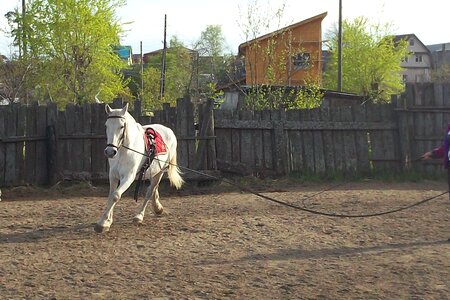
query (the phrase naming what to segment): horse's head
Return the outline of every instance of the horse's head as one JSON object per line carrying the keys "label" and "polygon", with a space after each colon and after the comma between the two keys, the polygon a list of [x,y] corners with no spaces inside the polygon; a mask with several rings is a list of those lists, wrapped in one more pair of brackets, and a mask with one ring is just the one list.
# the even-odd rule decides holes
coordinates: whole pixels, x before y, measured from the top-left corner
{"label": "horse's head", "polygon": [[113,158],[117,155],[118,150],[123,144],[126,137],[126,115],[128,108],[128,103],[121,109],[113,109],[106,103],[105,108],[107,115],[107,120],[105,124],[106,128],[107,143],[107,147],[105,148],[104,153],[107,158]]}

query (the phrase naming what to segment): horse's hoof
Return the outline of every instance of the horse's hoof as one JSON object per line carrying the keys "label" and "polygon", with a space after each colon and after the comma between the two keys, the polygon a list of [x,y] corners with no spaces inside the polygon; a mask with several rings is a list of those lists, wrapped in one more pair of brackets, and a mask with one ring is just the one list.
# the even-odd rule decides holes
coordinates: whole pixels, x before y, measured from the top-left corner
{"label": "horse's hoof", "polygon": [[162,208],[158,209],[155,209],[154,212],[156,216],[162,216],[162,215],[164,211],[164,209]]}
{"label": "horse's hoof", "polygon": [[139,225],[143,223],[143,219],[142,219],[138,217],[134,217],[133,219],[133,223],[137,225]]}
{"label": "horse's hoof", "polygon": [[95,232],[100,233],[101,233],[109,231],[109,227],[104,227],[98,224],[97,223],[94,227]]}

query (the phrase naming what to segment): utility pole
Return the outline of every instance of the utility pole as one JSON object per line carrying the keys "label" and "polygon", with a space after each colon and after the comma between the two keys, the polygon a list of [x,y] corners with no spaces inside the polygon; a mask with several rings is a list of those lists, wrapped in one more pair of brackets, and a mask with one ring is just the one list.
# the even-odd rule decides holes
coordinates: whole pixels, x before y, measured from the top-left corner
{"label": "utility pole", "polygon": [[144,92],[143,89],[144,85],[143,70],[143,54],[142,41],[140,41],[140,66],[141,84],[141,94],[140,92],[141,101],[143,100],[143,96]]}
{"label": "utility pole", "polygon": [[338,88],[337,88],[339,92],[342,92],[342,0],[339,0],[339,15],[338,34]]}
{"label": "utility pole", "polygon": [[166,52],[167,48],[166,39],[167,17],[167,15],[165,15],[164,24],[164,38],[163,42],[162,59],[161,77],[160,86],[160,99],[164,98],[165,86],[166,64]]}
{"label": "utility pole", "polygon": [[26,1],[24,0],[22,0],[22,54],[25,58],[27,50],[25,49],[27,48],[26,43],[26,26],[25,22],[26,10]]}

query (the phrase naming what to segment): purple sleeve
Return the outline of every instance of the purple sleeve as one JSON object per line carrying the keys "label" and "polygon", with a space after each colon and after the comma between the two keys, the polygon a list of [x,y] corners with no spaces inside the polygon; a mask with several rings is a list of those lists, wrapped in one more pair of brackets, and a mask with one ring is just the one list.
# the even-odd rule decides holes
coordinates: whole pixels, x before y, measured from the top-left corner
{"label": "purple sleeve", "polygon": [[[432,150],[432,157],[435,158],[443,158],[447,156],[449,149],[450,128],[450,124],[449,124],[447,129],[447,133],[445,137],[441,146]],[[446,160],[450,159],[448,158],[448,156]]]}
{"label": "purple sleeve", "polygon": [[443,158],[445,155],[445,146],[443,145],[440,147],[436,148],[432,150],[432,157],[435,158]]}

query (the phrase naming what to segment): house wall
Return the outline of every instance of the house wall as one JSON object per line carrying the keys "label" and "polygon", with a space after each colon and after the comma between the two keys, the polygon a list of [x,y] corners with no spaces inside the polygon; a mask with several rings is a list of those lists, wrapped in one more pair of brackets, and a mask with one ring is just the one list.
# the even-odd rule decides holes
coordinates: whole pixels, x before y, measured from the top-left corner
{"label": "house wall", "polygon": [[[245,56],[246,84],[266,84],[289,85],[302,85],[309,78],[317,78],[321,79],[322,74],[321,51],[321,23],[322,19],[317,19],[305,24],[302,24],[289,30],[245,47]],[[311,66],[307,69],[296,70],[292,65],[291,56],[300,52],[305,52],[310,53]],[[271,70],[273,75],[271,81]],[[268,48],[269,42],[271,46]]]}
{"label": "house wall", "polygon": [[[430,72],[432,67],[432,59],[426,47],[417,39],[413,37],[410,37],[407,42],[408,42],[408,49],[411,53],[407,60],[403,61],[401,65],[404,69],[402,73],[406,76],[406,82],[411,83],[422,83],[431,81],[431,76]],[[414,40],[414,45],[410,45],[410,39]]]}

